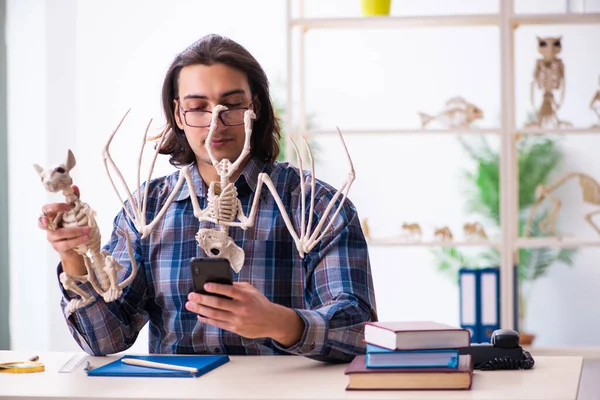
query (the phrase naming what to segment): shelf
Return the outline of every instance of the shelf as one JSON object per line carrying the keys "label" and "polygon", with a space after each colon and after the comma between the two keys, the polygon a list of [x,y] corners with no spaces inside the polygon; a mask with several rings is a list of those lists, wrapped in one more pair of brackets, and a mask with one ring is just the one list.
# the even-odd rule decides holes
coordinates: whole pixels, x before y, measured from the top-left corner
{"label": "shelf", "polygon": [[292,26],[302,27],[306,29],[356,28],[397,28],[451,26],[498,26],[501,17],[497,14],[472,14],[470,15],[416,16],[386,16],[364,17],[332,18],[297,18],[291,20]]}
{"label": "shelf", "polygon": [[[439,134],[462,135],[489,135],[487,134],[498,135],[502,133],[499,129],[478,129],[474,128],[470,129],[409,129],[367,130],[345,130],[340,128],[340,130],[344,136],[351,135],[414,135]],[[338,130],[312,130],[310,131],[306,131],[290,133],[290,136],[298,137],[305,136],[338,135]]]}
{"label": "shelf", "polygon": [[600,238],[580,238],[566,237],[561,239],[557,238],[530,238],[520,237],[515,242],[515,248],[530,248],[549,247],[562,248],[585,247],[589,247],[600,246]]}
{"label": "shelf", "polygon": [[571,128],[553,129],[531,128],[520,128],[513,134],[518,135],[526,135],[524,134],[535,135],[558,134],[560,135],[579,134],[600,134],[600,128]]}
{"label": "shelf", "polygon": [[[361,129],[346,130],[340,129],[344,136],[351,135],[441,135],[502,135],[502,130],[491,128],[487,129],[473,128],[470,129],[375,129],[371,130]],[[578,135],[582,134],[587,135],[600,135],[600,128],[576,128],[554,129],[530,128],[521,128],[513,132],[514,136],[527,135]],[[338,130],[311,130],[291,133],[289,135],[295,137],[306,136],[321,136],[338,135]]]}
{"label": "shelf", "polygon": [[[427,240],[417,241],[398,238],[383,238],[373,239],[368,239],[368,245],[376,247],[470,247],[493,247],[500,248],[502,243],[494,241],[471,240],[453,241],[435,241]],[[586,247],[600,247],[600,238],[590,238],[586,239],[572,238],[522,238],[515,239],[514,248],[535,248],[544,247],[563,248]]]}
{"label": "shelf", "polygon": [[385,238],[380,239],[371,239],[367,241],[370,246],[395,246],[418,247],[495,247],[500,248],[500,242],[478,240],[460,241],[430,241],[426,240],[420,241],[411,241],[406,239],[396,238]]}
{"label": "shelf", "polygon": [[[375,28],[379,29],[392,28],[437,27],[470,26],[499,26],[501,22],[501,14],[466,14],[462,15],[440,15],[418,16],[378,16],[326,18],[295,18],[291,20],[291,25],[295,27],[301,27],[305,29],[365,28]],[[515,15],[509,19],[513,28],[523,25],[564,24],[595,24],[600,23],[600,13],[582,13],[560,14],[527,14]]]}
{"label": "shelf", "polygon": [[595,24],[600,23],[600,13],[573,13],[569,14],[526,14],[516,15],[511,18],[511,22],[514,27],[521,25],[552,25],[575,24]]}
{"label": "shelf", "polygon": [[[531,14],[515,13],[513,0],[500,1],[496,12],[489,14],[433,15],[404,16],[400,15],[369,17],[364,16],[344,17],[303,18],[304,6],[302,0],[288,0],[287,29],[289,46],[287,55],[289,76],[298,78],[300,111],[298,115],[289,111],[287,115],[288,126],[292,127],[295,120],[301,121],[307,119],[306,84],[306,46],[314,44],[303,36],[311,30],[354,29],[359,32],[371,29],[375,33],[386,35],[389,30],[420,28],[424,29],[468,28],[486,31],[497,31],[500,51],[498,84],[502,89],[500,95],[500,125],[489,129],[470,128],[464,129],[421,129],[418,121],[411,127],[394,129],[384,128],[371,130],[367,127],[346,124],[347,130],[342,126],[338,127],[344,136],[360,135],[381,139],[385,135],[428,135],[428,139],[440,135],[492,135],[500,137],[501,153],[499,168],[501,197],[500,195],[500,234],[488,240],[471,240],[462,235],[450,241],[442,241],[431,235],[417,241],[410,240],[399,233],[386,236],[372,237],[367,241],[370,249],[377,250],[384,247],[406,249],[412,247],[431,248],[468,247],[477,251],[476,247],[497,249],[500,254],[501,279],[500,284],[500,300],[502,307],[500,322],[503,327],[512,328],[515,322],[515,274],[514,267],[518,248],[570,248],[600,246],[600,236],[556,238],[552,237],[538,238],[515,237],[509,233],[518,229],[518,210],[511,201],[518,195],[518,147],[513,144],[522,135],[589,135],[600,134],[600,127],[591,127],[599,121],[591,114],[590,123],[586,126],[580,122],[578,127],[557,129],[533,128],[522,127],[522,120],[516,125],[515,110],[516,55],[515,48],[517,29],[530,25],[533,30],[539,27],[600,25],[600,13],[581,13]],[[303,126],[294,133],[287,132],[292,138],[338,135],[336,125],[313,130]],[[288,100],[291,105],[295,97],[295,79],[291,77],[288,81]],[[297,39],[299,73],[294,74],[295,58],[293,39]],[[292,14],[292,2],[301,3],[295,18]],[[431,124],[431,128],[444,126]],[[426,51],[436,51],[434,47]]]}

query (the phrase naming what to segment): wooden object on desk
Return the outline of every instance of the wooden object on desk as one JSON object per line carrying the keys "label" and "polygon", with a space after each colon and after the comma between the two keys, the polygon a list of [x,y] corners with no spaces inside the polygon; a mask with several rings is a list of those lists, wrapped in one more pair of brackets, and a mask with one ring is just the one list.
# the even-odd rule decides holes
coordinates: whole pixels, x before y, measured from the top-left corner
{"label": "wooden object on desk", "polygon": [[[535,366],[532,370],[500,371],[474,371],[471,391],[346,391],[348,379],[343,373],[349,364],[326,364],[298,356],[231,356],[230,362],[196,379],[166,378],[88,377],[81,368],[71,373],[58,373],[59,368],[72,357],[74,353],[60,352],[39,353],[40,359],[46,366],[46,372],[31,374],[0,374],[0,399],[59,399],[70,400],[87,399],[91,394],[96,399],[238,399],[242,400],[259,399],[360,399],[384,399],[439,400],[464,400],[467,394],[470,400],[515,400],[520,399],[575,400],[577,396],[583,359],[578,357],[535,357]],[[0,351],[0,363],[18,359],[25,359],[31,356],[31,352]],[[90,365],[97,367],[119,358],[119,356],[89,357]]]}

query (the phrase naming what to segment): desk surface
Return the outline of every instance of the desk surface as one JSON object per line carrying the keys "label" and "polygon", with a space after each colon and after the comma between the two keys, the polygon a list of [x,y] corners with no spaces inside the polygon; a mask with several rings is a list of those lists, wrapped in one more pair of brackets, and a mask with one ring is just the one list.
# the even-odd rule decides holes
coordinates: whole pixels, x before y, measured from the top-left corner
{"label": "desk surface", "polygon": [[[347,364],[335,365],[322,363],[298,356],[232,356],[230,362],[198,378],[162,378],[88,377],[81,367],[71,373],[58,373],[60,369],[75,353],[48,352],[38,355],[47,368],[45,372],[16,374],[0,373],[0,398],[39,399],[80,399],[84,398],[105,399],[249,399],[356,399],[360,398],[433,399],[532,400],[536,399],[555,400],[575,400],[577,396],[583,359],[579,357],[535,357],[536,364],[532,370],[504,371],[475,371],[472,389],[465,391],[345,391],[348,380],[344,373]],[[0,362],[24,361],[33,355],[20,352],[0,351]],[[115,359],[117,356],[89,357],[90,365],[97,367]]]}

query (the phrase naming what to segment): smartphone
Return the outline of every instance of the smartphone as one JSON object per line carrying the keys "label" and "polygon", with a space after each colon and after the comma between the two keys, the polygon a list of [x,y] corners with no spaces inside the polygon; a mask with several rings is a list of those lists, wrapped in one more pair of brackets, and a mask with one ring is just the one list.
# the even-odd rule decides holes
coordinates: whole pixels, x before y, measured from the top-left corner
{"label": "smartphone", "polygon": [[223,258],[193,258],[190,263],[193,281],[194,292],[202,294],[215,296],[228,299],[232,299],[230,297],[218,294],[207,292],[204,288],[204,284],[210,282],[232,285],[232,268],[228,260]]}

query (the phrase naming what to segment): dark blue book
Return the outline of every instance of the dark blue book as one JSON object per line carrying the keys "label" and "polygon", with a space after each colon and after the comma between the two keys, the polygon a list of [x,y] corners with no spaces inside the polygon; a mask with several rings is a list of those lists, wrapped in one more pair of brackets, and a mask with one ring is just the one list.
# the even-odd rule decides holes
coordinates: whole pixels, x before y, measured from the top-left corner
{"label": "dark blue book", "polygon": [[[198,377],[228,362],[230,358],[226,355],[149,355],[145,356],[124,356],[103,366],[93,369],[87,372],[87,376],[116,376],[139,377]],[[126,359],[140,360],[183,367],[195,368],[197,371],[182,371],[126,364],[121,360]]]}

